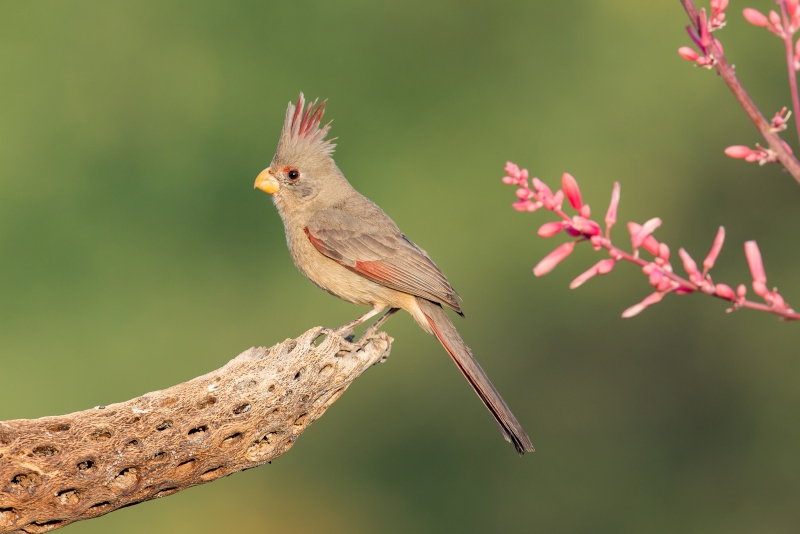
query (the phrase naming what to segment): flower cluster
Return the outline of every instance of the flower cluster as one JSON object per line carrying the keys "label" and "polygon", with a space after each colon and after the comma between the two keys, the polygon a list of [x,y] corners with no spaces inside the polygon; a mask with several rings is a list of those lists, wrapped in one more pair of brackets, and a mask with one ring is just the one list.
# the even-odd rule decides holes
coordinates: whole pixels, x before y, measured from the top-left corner
{"label": "flower cluster", "polygon": [[713,31],[723,28],[725,24],[725,10],[728,5],[728,0],[711,0],[710,4],[711,10],[711,17],[707,16],[705,8],[700,10],[699,30],[690,25],[686,27],[688,34],[696,46],[700,49],[701,53],[699,53],[690,47],[682,47],[677,51],[684,59],[694,62],[699,66],[710,69],[716,64],[716,60],[713,56],[711,50],[711,43],[715,44],[722,53],[722,47],[721,43],[710,35]]}
{"label": "flower cluster", "polygon": [[725,149],[725,154],[734,159],[743,159],[748,162],[758,162],[760,166],[769,163],[773,163],[777,161],[777,153],[771,149],[762,147],[760,144],[756,143],[756,149],[752,149],[746,146],[740,145],[734,145]]}
{"label": "flower cluster", "polygon": [[[596,252],[606,248],[610,257],[600,261],[572,281],[570,288],[576,288],[595,276],[609,273],[619,261],[624,260],[639,265],[655,290],[641,302],[625,310],[621,316],[625,318],[636,316],[647,307],[660,301],[668,293],[683,295],[695,292],[707,294],[731,302],[730,312],[743,307],[774,313],[786,319],[800,320],[800,314],[793,311],[775,289],[768,289],[760,252],[754,240],[745,243],[745,253],[753,279],[752,286],[755,293],[764,300],[765,304],[753,302],[746,299],[747,287],[741,283],[735,291],[726,284],[714,283],[710,274],[724,243],[725,231],[721,226],[710,250],[702,264],[702,271],[687,251],[681,248],[678,253],[688,278],[676,275],[670,262],[670,248],[652,235],[661,224],[660,218],[653,218],[642,224],[629,222],[627,227],[631,237],[631,253],[626,252],[613,245],[609,232],[616,221],[620,195],[619,182],[615,183],[605,219],[605,233],[599,223],[591,219],[591,207],[584,203],[576,179],[567,172],[562,175],[562,187],[554,193],[547,185],[537,178],[533,178],[530,183],[528,171],[509,161],[505,168],[507,175],[502,178],[503,183],[517,187],[516,194],[518,200],[512,205],[517,211],[530,212],[543,208],[554,213],[560,220],[545,223],[537,230],[540,237],[549,238],[563,232],[572,238],[552,251],[534,267],[533,272],[537,277],[545,275],[571,254],[577,244],[585,241],[591,243]],[[568,215],[562,208],[565,198],[576,213],[572,216]],[[641,257],[642,250],[651,256],[651,260]]]}
{"label": "flower cluster", "polygon": [[750,23],[759,27],[764,27],[781,38],[793,35],[800,27],[800,9],[798,9],[798,0],[782,0],[777,3],[781,4],[782,16],[773,10],[766,16],[756,9],[746,8],[743,11],[744,18]]}

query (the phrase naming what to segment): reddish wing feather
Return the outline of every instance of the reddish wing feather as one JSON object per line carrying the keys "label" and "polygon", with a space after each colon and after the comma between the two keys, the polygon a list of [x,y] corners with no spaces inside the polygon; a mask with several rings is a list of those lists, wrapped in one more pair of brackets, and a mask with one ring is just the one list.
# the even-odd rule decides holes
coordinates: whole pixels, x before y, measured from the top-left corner
{"label": "reddish wing feather", "polygon": [[377,281],[381,281],[389,283],[396,283],[400,281],[396,275],[395,270],[381,261],[356,261],[353,269],[366,277]]}
{"label": "reddish wing feather", "polygon": [[[441,273],[429,259],[421,254],[413,244],[405,251],[408,255],[405,262],[395,257],[372,260],[359,260],[353,257],[352,250],[349,254],[346,247],[336,246],[336,240],[327,240],[321,236],[314,236],[307,226],[304,231],[312,244],[320,253],[350,270],[359,274],[381,285],[440,303],[462,315],[460,307],[455,299],[454,291]],[[440,277],[438,282],[428,278],[432,275]],[[419,255],[416,259],[422,261],[416,262],[414,253]],[[417,268],[424,271],[416,272]]]}

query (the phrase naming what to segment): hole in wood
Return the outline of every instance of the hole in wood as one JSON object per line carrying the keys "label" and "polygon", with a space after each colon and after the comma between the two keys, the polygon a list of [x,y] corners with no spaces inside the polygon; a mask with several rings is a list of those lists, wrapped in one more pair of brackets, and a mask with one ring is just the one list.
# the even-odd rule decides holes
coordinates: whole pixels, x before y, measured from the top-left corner
{"label": "hole in wood", "polygon": [[210,469],[203,473],[200,477],[204,481],[209,481],[215,479],[224,474],[222,467],[218,467],[216,468]]}
{"label": "hole in wood", "polygon": [[153,455],[152,460],[158,462],[158,461],[162,461],[166,459],[166,453],[163,451],[159,451]]}
{"label": "hole in wood", "polygon": [[112,435],[111,431],[107,429],[100,429],[93,432],[89,435],[89,439],[93,441],[102,441],[110,439]]}
{"label": "hole in wood", "polygon": [[111,507],[111,503],[107,501],[103,501],[92,506],[85,512],[88,514],[95,515],[109,511]]}
{"label": "hole in wood", "polygon": [[126,447],[137,447],[140,443],[141,442],[137,439],[136,438],[132,439],[126,443]]}
{"label": "hole in wood", "polygon": [[57,493],[57,499],[60,504],[66,506],[74,506],[80,503],[80,498],[79,493],[76,489],[72,488]]}
{"label": "hole in wood", "polygon": [[297,380],[302,377],[302,376],[305,372],[305,368],[301,368],[295,373],[294,378],[294,380]]}
{"label": "hole in wood", "polygon": [[55,529],[65,521],[61,520],[49,520],[51,521],[39,522],[34,522],[29,524],[24,527],[24,532],[33,534],[37,534],[41,533],[48,532]]}
{"label": "hole in wood", "polygon": [[126,492],[134,488],[139,481],[138,469],[135,467],[128,467],[130,468],[123,469],[115,478],[110,485],[113,489]]}
{"label": "hole in wood", "polygon": [[178,475],[183,476],[187,474],[195,468],[195,463],[196,463],[194,459],[190,459],[179,464],[175,469]]}
{"label": "hole in wood", "polygon": [[333,365],[331,364],[327,364],[321,368],[319,372],[320,376],[326,377],[332,373],[333,369]]}
{"label": "hole in wood", "polygon": [[246,389],[254,387],[258,384],[257,381],[253,380],[244,380],[238,383],[237,382],[236,388],[239,389]]}
{"label": "hole in wood", "polygon": [[36,486],[41,485],[41,477],[38,473],[32,472],[22,473],[17,475],[12,478],[11,484],[18,487],[28,489],[29,491]]}
{"label": "hole in wood", "polygon": [[193,428],[188,431],[188,435],[191,436],[196,437],[200,437],[208,431],[208,429],[207,425],[201,425]]}
{"label": "hole in wood", "polygon": [[85,472],[90,470],[94,468],[96,463],[92,460],[85,460],[77,464],[77,469],[81,472]]}
{"label": "hole in wood", "polygon": [[198,405],[198,409],[204,409],[215,404],[217,400],[214,396],[209,396],[199,402]]}
{"label": "hole in wood", "polygon": [[243,435],[241,432],[237,432],[221,440],[220,447],[226,448],[234,445],[242,439]]}
{"label": "hole in wood", "polygon": [[19,515],[16,509],[9,507],[2,507],[0,510],[0,527],[9,527],[15,524],[19,518]]}
{"label": "hole in wood", "polygon": [[256,461],[268,455],[274,448],[277,442],[278,438],[277,432],[270,432],[263,436],[263,437],[252,444],[248,448],[246,455],[247,458],[252,461]]}
{"label": "hole in wood", "polygon": [[49,432],[62,432],[67,431],[70,429],[70,425],[65,423],[60,423],[56,424],[53,424],[48,427]]}
{"label": "hole in wood", "polygon": [[162,431],[167,429],[173,426],[173,421],[171,420],[164,420],[156,426],[156,430],[158,431]]}
{"label": "hole in wood", "polygon": [[294,423],[295,428],[301,427],[304,425],[307,418],[307,414],[303,414],[297,418]]}
{"label": "hole in wood", "polygon": [[272,384],[268,387],[268,392],[270,393],[274,392],[275,388],[275,386],[276,385]]}
{"label": "hole in wood", "polygon": [[31,455],[38,457],[47,457],[54,456],[58,453],[58,449],[51,445],[42,445],[34,448]]}
{"label": "hole in wood", "polygon": [[251,406],[249,403],[245,403],[238,406],[233,409],[233,414],[238,415],[249,412],[251,408]]}

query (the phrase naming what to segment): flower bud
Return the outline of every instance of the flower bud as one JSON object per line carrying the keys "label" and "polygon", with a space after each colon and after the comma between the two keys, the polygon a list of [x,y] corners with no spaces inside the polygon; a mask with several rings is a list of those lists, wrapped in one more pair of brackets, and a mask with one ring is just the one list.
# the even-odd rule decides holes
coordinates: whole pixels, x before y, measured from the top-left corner
{"label": "flower bud", "polygon": [[563,244],[557,248],[540,261],[534,268],[533,272],[535,276],[539,277],[544,275],[551,271],[556,266],[568,256],[570,255],[574,248],[576,241],[571,241]]}
{"label": "flower bud", "polygon": [[574,209],[580,210],[583,205],[580,190],[576,181],[572,175],[568,173],[562,173],[562,188],[567,198]]}
{"label": "flower bud", "polygon": [[769,22],[766,16],[757,10],[750,8],[745,8],[743,11],[743,15],[746,20],[750,23],[756,26],[763,27],[768,26]]}
{"label": "flower bud", "polygon": [[678,49],[678,52],[681,57],[689,61],[696,61],[700,56],[695,50],[690,47],[685,46]]}

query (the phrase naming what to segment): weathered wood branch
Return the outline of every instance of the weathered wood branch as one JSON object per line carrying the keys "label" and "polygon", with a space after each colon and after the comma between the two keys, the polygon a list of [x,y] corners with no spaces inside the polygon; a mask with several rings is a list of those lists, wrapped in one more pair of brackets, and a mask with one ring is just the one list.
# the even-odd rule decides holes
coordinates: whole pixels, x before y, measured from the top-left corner
{"label": "weathered wood branch", "polygon": [[371,334],[354,345],[332,331],[317,327],[292,340],[287,340],[270,348],[251,348],[217,370],[184,383],[128,401],[62,416],[0,422],[0,532],[44,533],[79,520],[97,517],[122,507],[158,498],[268,462],[289,450],[299,435],[339,397],[351,382],[371,366],[387,359],[392,340],[386,333]]}

